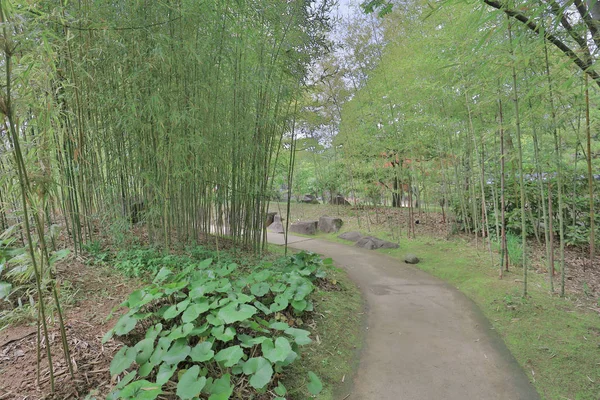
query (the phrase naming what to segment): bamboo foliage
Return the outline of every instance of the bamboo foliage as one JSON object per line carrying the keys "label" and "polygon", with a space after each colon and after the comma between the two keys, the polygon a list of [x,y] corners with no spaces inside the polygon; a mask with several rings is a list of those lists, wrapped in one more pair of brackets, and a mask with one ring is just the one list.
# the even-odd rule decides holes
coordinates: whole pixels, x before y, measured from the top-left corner
{"label": "bamboo foliage", "polygon": [[[290,105],[297,96],[309,61],[323,49],[328,3],[255,1],[233,3],[215,0],[207,2],[178,1],[167,4],[143,1],[112,3],[86,1],[66,3],[59,6],[40,3],[37,8],[30,7],[26,15],[40,23],[40,31],[32,32],[33,37],[51,48],[50,62],[56,73],[48,81],[52,88],[45,93],[54,111],[47,121],[45,140],[52,153],[47,165],[60,190],[55,198],[78,251],[85,241],[94,239],[100,222],[117,237],[129,229],[129,222],[141,220],[147,224],[151,238],[169,248],[173,234],[185,240],[195,240],[206,234],[231,235],[235,242],[258,249],[261,241],[271,158],[282,134],[289,129]],[[24,118],[32,110],[19,109]],[[42,118],[34,113],[29,118]]]}
{"label": "bamboo foliage", "polygon": [[[588,17],[584,4],[577,4],[577,13],[586,17],[579,20],[564,19],[565,8],[540,12],[552,3],[529,4],[522,9],[509,2],[484,1],[476,3],[442,2],[438,9],[427,3],[363,2],[365,11],[384,11],[381,21],[386,45],[377,67],[361,78],[351,99],[342,106],[340,131],[334,142],[343,145],[343,156],[355,175],[364,175],[359,165],[379,169],[382,183],[391,188],[391,180],[372,155],[393,148],[402,149],[402,159],[421,159],[418,176],[411,167],[408,179],[422,178],[423,192],[443,205],[448,201],[454,229],[468,232],[489,242],[488,253],[495,246],[500,254],[499,277],[509,272],[509,263],[523,272],[523,294],[527,296],[527,277],[532,239],[545,246],[550,290],[554,291],[554,272],[557,268],[561,274],[560,291],[564,296],[567,272],[564,253],[567,245],[588,247],[593,269],[598,222],[594,194],[596,185],[598,113],[593,110],[599,99],[596,86],[584,83],[584,75],[596,82],[594,51],[585,55],[590,42],[578,37],[596,26]],[[574,56],[561,43],[572,49],[580,47]],[[550,29],[542,30],[547,21],[554,21]],[[555,247],[561,251],[555,267]]]}

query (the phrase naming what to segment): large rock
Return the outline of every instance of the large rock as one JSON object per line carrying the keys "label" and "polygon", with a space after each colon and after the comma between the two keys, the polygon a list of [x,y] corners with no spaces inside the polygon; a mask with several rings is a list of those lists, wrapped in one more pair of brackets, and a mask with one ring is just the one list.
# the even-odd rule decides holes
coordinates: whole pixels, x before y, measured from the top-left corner
{"label": "large rock", "polygon": [[290,231],[301,234],[308,235],[315,235],[317,230],[318,221],[300,221],[298,222],[292,223],[290,227]]}
{"label": "large rock", "polygon": [[362,238],[364,236],[358,232],[352,231],[354,232],[347,232],[340,235],[337,237],[341,239],[350,241],[355,242]]}
{"label": "large rock", "polygon": [[269,230],[276,233],[284,233],[284,228],[282,224],[282,220],[280,215],[276,214],[273,218],[273,222],[268,227]]}
{"label": "large rock", "polygon": [[380,239],[372,236],[363,237],[356,242],[354,246],[364,248],[371,250],[378,249],[392,249],[400,247],[398,244]]}
{"label": "large rock", "polygon": [[277,212],[268,212],[266,216],[265,226],[270,226],[274,221],[274,219],[277,214]]}
{"label": "large rock", "polygon": [[419,263],[420,259],[415,255],[413,254],[406,254],[404,259],[405,263],[411,264],[415,264]]}
{"label": "large rock", "polygon": [[316,198],[315,196],[308,194],[304,196],[303,197],[300,201],[303,203],[312,204],[319,204],[319,202]]}
{"label": "large rock", "polygon": [[374,241],[372,237],[362,237],[362,238],[358,240],[355,244],[356,247],[364,248],[370,250],[374,250],[378,248],[378,244]]}
{"label": "large rock", "polygon": [[324,216],[322,217],[320,217],[318,224],[318,229],[323,232],[328,233],[335,233],[339,231],[343,224],[343,221],[339,218]]}
{"label": "large rock", "polygon": [[338,194],[338,195],[333,198],[332,197],[331,204],[336,205],[350,205],[350,204],[342,195]]}

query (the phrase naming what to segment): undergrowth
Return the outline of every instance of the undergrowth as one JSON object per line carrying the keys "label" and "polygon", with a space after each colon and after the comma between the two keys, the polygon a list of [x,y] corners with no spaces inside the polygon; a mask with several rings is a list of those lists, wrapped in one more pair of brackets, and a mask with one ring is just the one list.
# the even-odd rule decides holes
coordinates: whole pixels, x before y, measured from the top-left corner
{"label": "undergrowth", "polygon": [[[301,253],[248,267],[233,262],[228,254],[221,254],[219,262],[210,258],[199,261],[208,254],[204,248],[188,250],[188,255],[163,255],[156,249],[136,249],[118,253],[114,259],[115,268],[129,276],[154,276],[152,284],[133,292],[121,305],[129,309],[103,338],[104,342],[118,335],[125,344],[115,356],[110,367],[111,376],[118,382],[109,399],[154,399],[162,393],[171,393],[182,399],[206,398],[212,400],[233,398],[284,399],[289,391],[284,384],[285,370],[299,358],[300,348],[311,343],[310,332],[304,328],[314,306],[311,297],[318,284],[326,282],[326,271],[332,269],[331,260],[322,260],[312,253]],[[303,389],[294,388],[294,392],[315,395],[322,391],[323,384],[314,372],[304,370]],[[328,285],[335,286],[337,282],[328,281]]]}

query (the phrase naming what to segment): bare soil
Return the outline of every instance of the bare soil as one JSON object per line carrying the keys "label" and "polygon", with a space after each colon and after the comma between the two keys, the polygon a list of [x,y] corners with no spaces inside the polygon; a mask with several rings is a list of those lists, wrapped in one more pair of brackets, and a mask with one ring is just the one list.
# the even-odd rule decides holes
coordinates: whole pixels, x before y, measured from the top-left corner
{"label": "bare soil", "polygon": [[124,282],[122,277],[110,273],[105,268],[84,265],[83,260],[72,257],[59,265],[58,278],[59,282],[69,282],[76,292],[74,305],[64,310],[66,331],[74,373],[73,379],[69,374],[63,351],[60,332],[57,321],[49,321],[49,329],[50,347],[54,366],[55,384],[55,393],[51,394],[48,362],[46,352],[47,343],[42,342],[39,383],[37,376],[37,355],[36,351],[37,331],[35,324],[11,326],[0,332],[0,400],[69,399],[84,398],[89,392],[102,397],[107,394],[112,384],[109,369],[111,359],[121,345],[113,340],[104,345],[100,342],[104,334],[117,320],[106,321],[112,309],[120,304],[130,291],[139,285],[134,279]]}

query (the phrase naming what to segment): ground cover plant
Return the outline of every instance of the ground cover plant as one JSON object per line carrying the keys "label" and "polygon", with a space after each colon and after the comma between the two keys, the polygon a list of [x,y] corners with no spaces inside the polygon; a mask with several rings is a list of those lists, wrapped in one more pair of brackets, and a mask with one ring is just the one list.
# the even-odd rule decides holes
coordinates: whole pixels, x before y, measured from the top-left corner
{"label": "ground cover plant", "polygon": [[[176,271],[163,266],[155,276],[151,285],[133,292],[123,304],[128,310],[104,338],[105,342],[115,335],[126,343],[115,356],[110,367],[111,376],[123,377],[109,398],[155,398],[163,392],[174,392],[180,399],[205,398],[216,399],[260,397],[260,394],[270,393],[266,398],[285,398],[287,390],[280,380],[282,372],[299,357],[300,347],[311,343],[310,332],[300,328],[303,316],[314,309],[310,296],[318,279],[324,279],[332,260],[322,260],[315,254],[299,253],[270,263],[264,263],[251,270],[241,271],[238,264],[230,262],[215,262],[211,258],[198,262],[189,262]],[[313,371],[308,371],[306,387],[313,395],[322,391],[322,382]]]}

